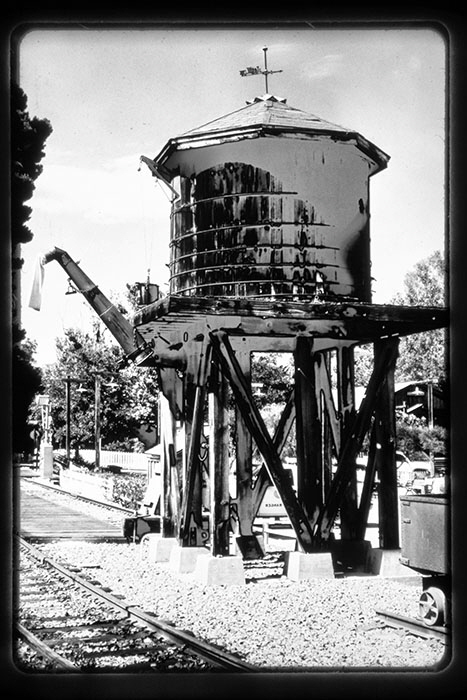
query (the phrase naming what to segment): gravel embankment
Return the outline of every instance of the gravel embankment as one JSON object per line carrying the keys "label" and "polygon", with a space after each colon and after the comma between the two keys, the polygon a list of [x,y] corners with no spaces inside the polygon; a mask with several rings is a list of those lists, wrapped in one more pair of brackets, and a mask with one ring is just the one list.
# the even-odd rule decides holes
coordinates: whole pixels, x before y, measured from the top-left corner
{"label": "gravel embankment", "polygon": [[[244,563],[247,584],[240,586],[206,586],[194,580],[190,574],[176,574],[167,564],[149,562],[138,544],[58,541],[39,546],[51,558],[79,566],[93,566],[96,579],[116,593],[122,595],[131,603],[205,639],[238,654],[248,662],[275,671],[307,670],[313,668],[382,668],[435,670],[443,661],[445,647],[441,642],[422,638],[390,628],[380,628],[375,610],[385,610],[410,617],[417,616],[421,583],[418,577],[400,579],[360,576],[292,582],[282,574],[284,554],[272,543],[264,560]],[[97,516],[98,509],[87,505],[82,507]]]}

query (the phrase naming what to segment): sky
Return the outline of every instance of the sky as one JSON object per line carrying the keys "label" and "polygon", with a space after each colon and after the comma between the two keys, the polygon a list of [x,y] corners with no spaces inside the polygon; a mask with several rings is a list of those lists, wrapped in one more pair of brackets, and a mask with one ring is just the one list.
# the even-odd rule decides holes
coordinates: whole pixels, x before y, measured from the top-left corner
{"label": "sky", "polygon": [[66,273],[55,261],[46,265],[41,311],[27,307],[38,257],[54,247],[64,248],[108,297],[124,293],[127,283],[144,282],[150,270],[151,280],[167,292],[169,252],[170,196],[167,188],[157,182],[144,164],[140,166],[140,155],[154,158],[171,138],[245,106],[247,100],[265,93],[264,76],[241,77],[240,71],[248,66],[263,66],[263,46],[267,46],[268,69],[283,71],[269,76],[269,93],[286,98],[289,105],[360,133],[390,156],[388,167],[370,179],[372,286],[374,303],[388,303],[397,292],[403,291],[404,277],[422,259],[446,246],[445,169],[447,49],[443,35],[431,28],[403,25],[329,28],[318,25],[289,28],[279,24],[273,26],[215,27],[202,29],[130,26],[108,29],[69,26],[48,29],[40,24],[23,36],[19,48],[19,83],[26,95],[29,115],[50,120],[53,130],[46,142],[43,171],[35,183],[29,227],[35,238],[23,247],[22,322],[28,338],[37,341],[36,363],[42,365],[55,361],[55,341],[69,326],[89,330],[96,314],[80,294],[69,294]]}

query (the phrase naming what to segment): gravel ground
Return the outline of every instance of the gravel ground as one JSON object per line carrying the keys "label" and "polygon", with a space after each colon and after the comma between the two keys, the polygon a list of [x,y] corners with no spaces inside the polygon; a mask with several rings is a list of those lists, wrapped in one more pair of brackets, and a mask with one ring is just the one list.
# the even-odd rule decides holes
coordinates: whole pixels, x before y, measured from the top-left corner
{"label": "gravel ground", "polygon": [[[176,574],[167,564],[149,562],[138,544],[57,541],[39,546],[51,558],[74,565],[95,567],[96,579],[134,604],[198,636],[238,654],[248,662],[274,672],[317,669],[415,669],[432,670],[444,666],[445,648],[441,642],[422,638],[387,627],[381,628],[375,610],[379,609],[410,617],[417,616],[421,582],[419,577],[392,579],[368,576],[349,576],[342,579],[318,579],[299,582],[292,582],[282,574],[284,555],[278,545],[270,544],[266,559],[244,563],[247,584],[240,586],[206,586],[194,580],[190,574]],[[88,505],[78,506],[75,501],[73,506],[96,516],[122,523],[122,516],[110,514]]]}

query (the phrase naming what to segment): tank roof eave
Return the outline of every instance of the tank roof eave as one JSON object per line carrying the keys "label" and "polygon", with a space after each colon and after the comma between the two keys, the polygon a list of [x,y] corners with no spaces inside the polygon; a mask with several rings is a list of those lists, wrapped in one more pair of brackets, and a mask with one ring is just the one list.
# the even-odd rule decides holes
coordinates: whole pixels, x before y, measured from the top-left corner
{"label": "tank roof eave", "polygon": [[270,125],[258,124],[215,131],[209,130],[204,131],[198,130],[196,134],[186,134],[170,139],[161,151],[154,158],[154,162],[157,166],[168,173],[170,169],[166,165],[171,156],[177,151],[199,148],[263,136],[306,137],[322,137],[336,141],[354,141],[357,148],[376,163],[377,167],[372,174],[379,172],[387,167],[390,156],[376,146],[357,132],[352,130],[320,127],[315,128],[303,127],[299,128],[276,125]]}

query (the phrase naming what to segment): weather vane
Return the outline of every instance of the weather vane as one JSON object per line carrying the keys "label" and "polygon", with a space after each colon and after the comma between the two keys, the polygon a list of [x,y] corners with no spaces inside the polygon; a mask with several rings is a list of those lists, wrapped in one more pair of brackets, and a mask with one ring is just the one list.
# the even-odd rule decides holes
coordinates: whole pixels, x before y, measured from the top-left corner
{"label": "weather vane", "polygon": [[240,76],[245,77],[261,74],[265,76],[265,86],[266,94],[268,94],[268,75],[276,73],[284,72],[281,70],[275,70],[275,71],[267,69],[267,47],[263,47],[264,57],[264,71],[259,66],[255,67],[248,67],[244,70],[240,70]]}

